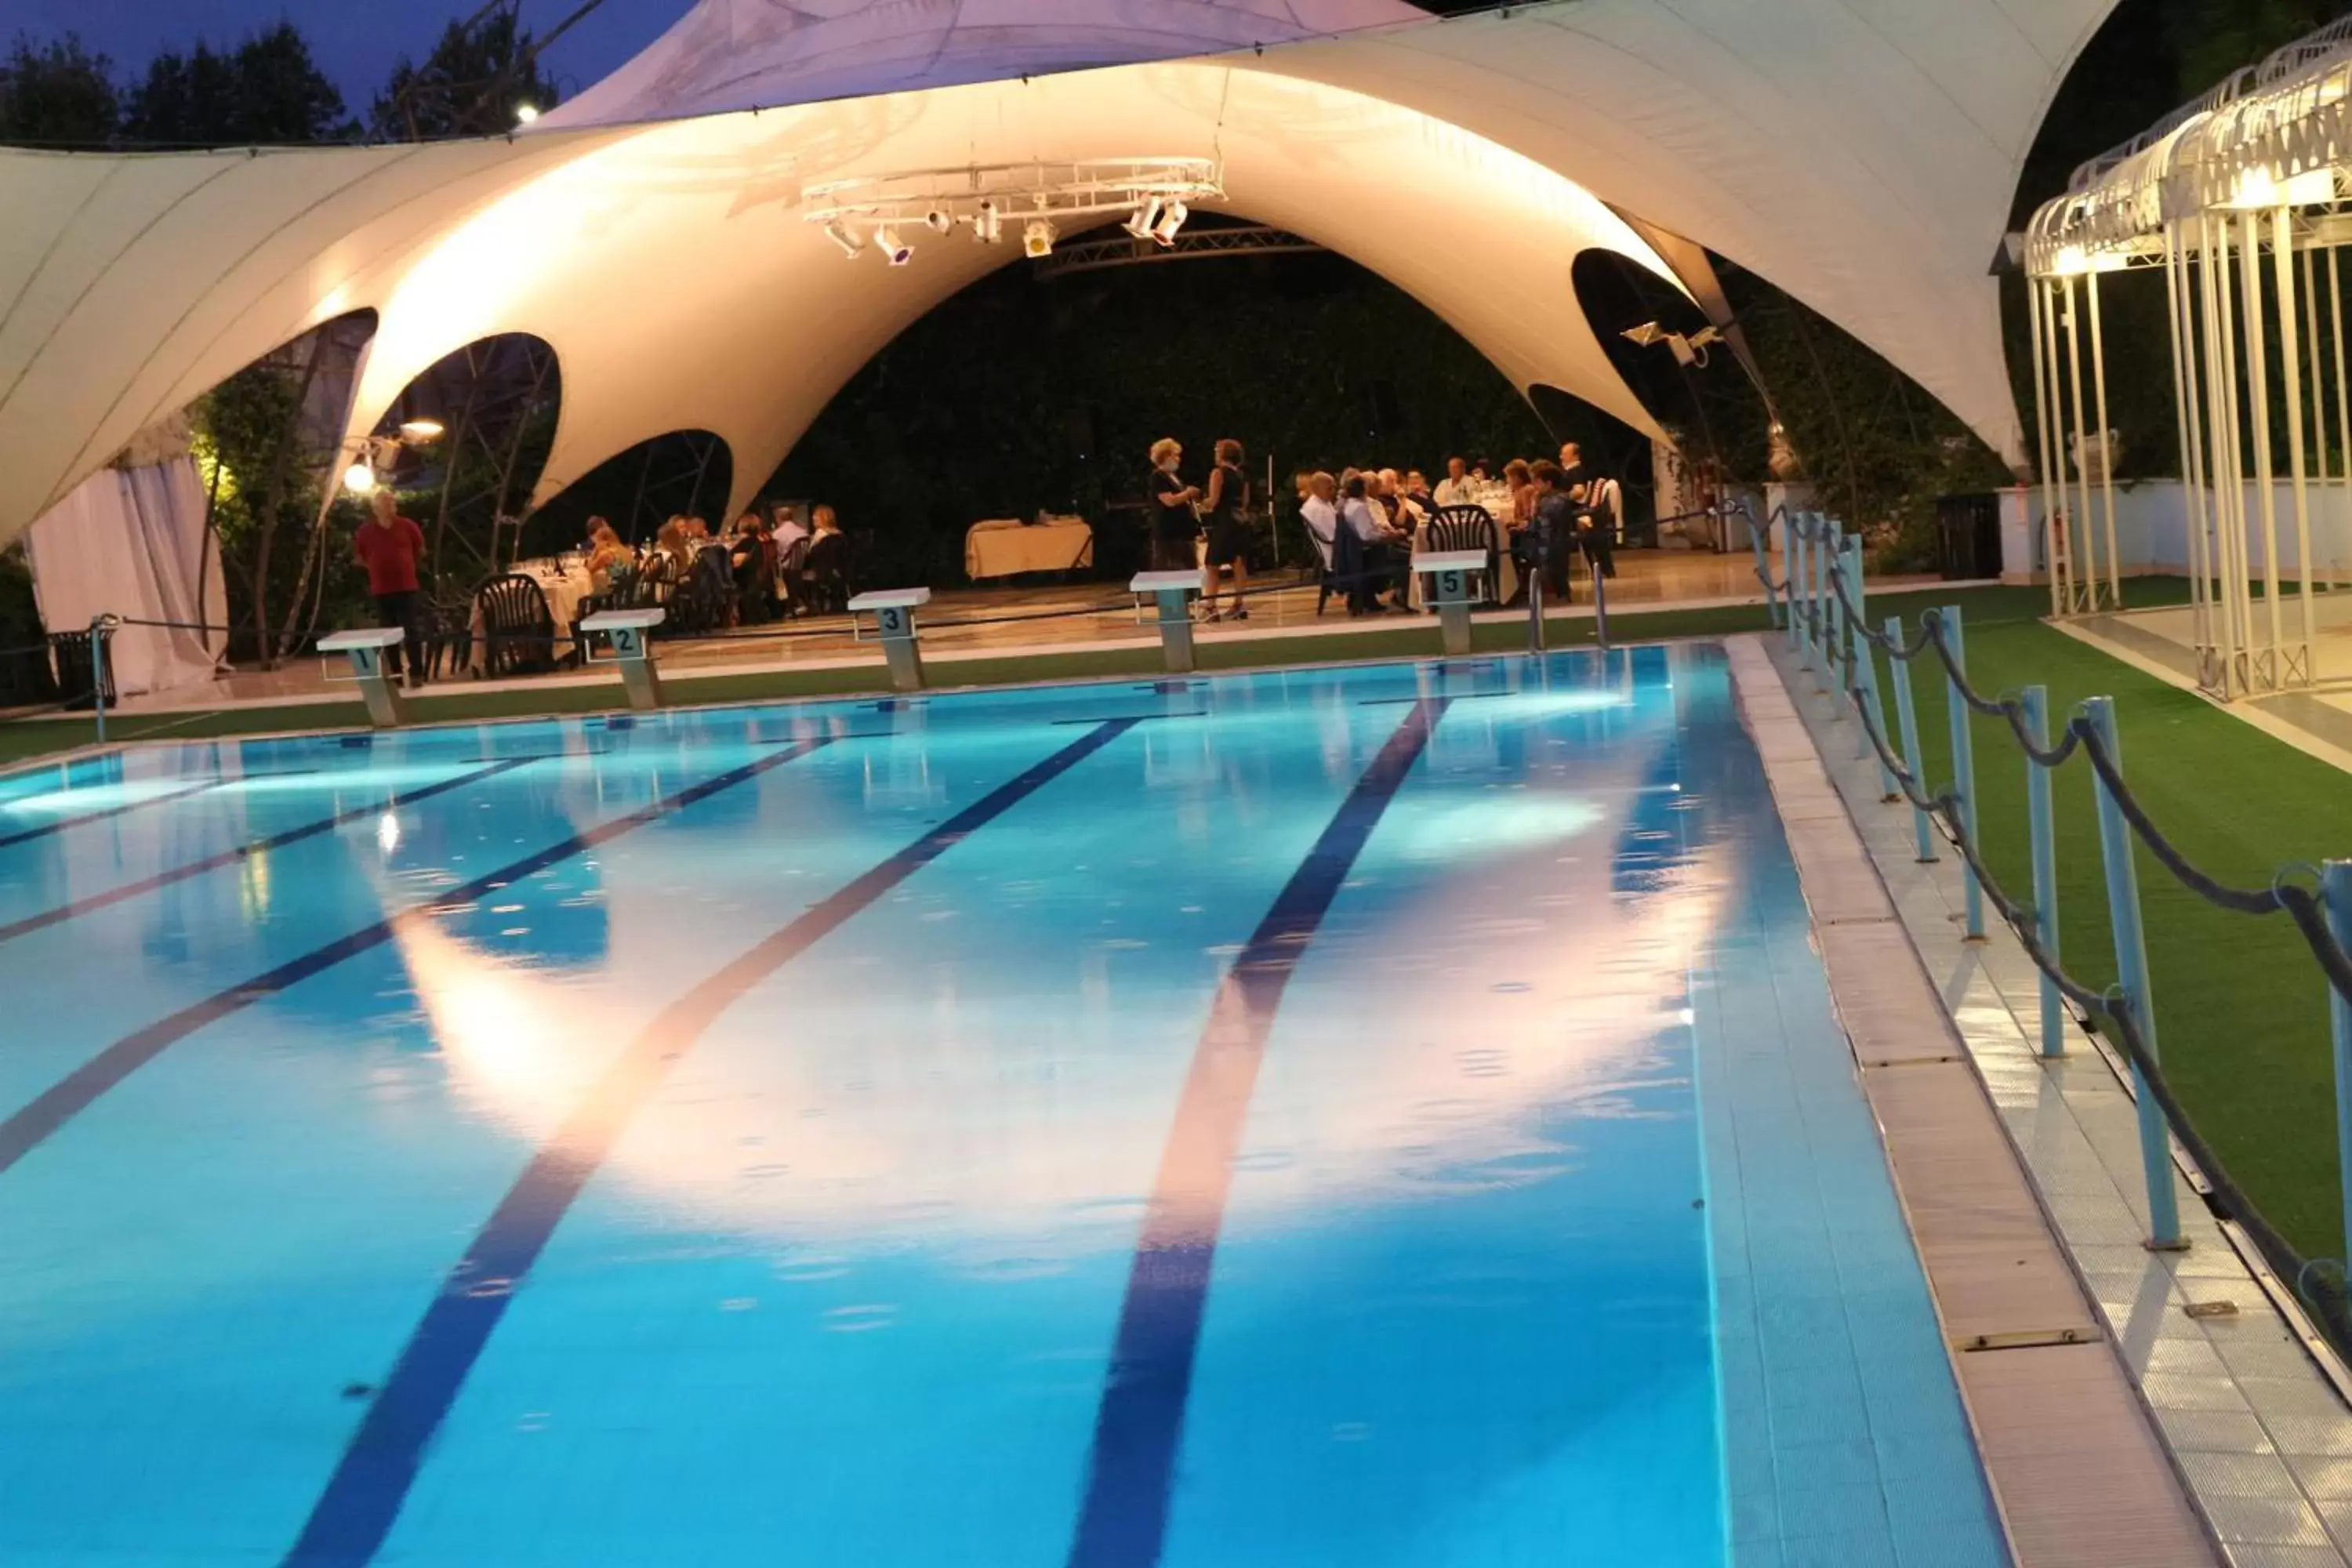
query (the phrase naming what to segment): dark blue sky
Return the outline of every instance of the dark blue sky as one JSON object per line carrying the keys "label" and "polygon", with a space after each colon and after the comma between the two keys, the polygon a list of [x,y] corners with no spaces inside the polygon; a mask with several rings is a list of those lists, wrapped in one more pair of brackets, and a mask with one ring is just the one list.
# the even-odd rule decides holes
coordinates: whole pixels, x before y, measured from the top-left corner
{"label": "dark blue sky", "polygon": [[[297,21],[354,111],[364,110],[397,55],[423,56],[449,19],[471,14],[482,0],[0,0],[0,45],[21,30],[39,42],[71,32],[115,62],[118,77],[135,77],[159,49],[187,47],[200,37],[215,43],[231,43],[287,16]],[[688,9],[692,0],[604,0],[603,5],[549,51],[548,66],[569,95],[625,60]],[[545,30],[576,9],[580,0],[523,0],[523,16],[535,29]]]}

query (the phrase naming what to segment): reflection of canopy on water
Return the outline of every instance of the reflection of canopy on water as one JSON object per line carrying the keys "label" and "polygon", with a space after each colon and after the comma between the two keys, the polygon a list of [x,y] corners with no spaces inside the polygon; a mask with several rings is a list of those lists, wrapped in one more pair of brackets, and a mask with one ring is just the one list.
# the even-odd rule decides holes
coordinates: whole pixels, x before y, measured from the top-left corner
{"label": "reflection of canopy on water", "polygon": [[1595,342],[1569,279],[1577,253],[1605,247],[1663,273],[1666,264],[1612,206],[1750,266],[1858,333],[2004,447],[2015,430],[1987,259],[1994,253],[2040,110],[2107,0],[1556,0],[1439,23],[1394,0],[706,0],[641,58],[525,136],[475,143],[145,156],[0,152],[0,539],[10,539],[151,422],[304,329],[362,308],[380,313],[352,426],[367,430],[415,374],[477,337],[530,331],[562,359],[564,401],[540,499],[654,434],[705,428],[729,443],[740,505],[849,375],[899,329],[1018,248],[927,241],[908,268],[848,262],[801,216],[803,185],[826,179],[1056,157],[1220,156],[1232,212],[1299,232],[1377,270],[1439,312],[1523,388],[1550,384],[1654,430]]}
{"label": "reflection of canopy on water", "polygon": [[[987,942],[1020,958],[1000,975],[968,952],[868,951],[848,927],[729,1010],[677,1068],[660,1102],[635,1120],[605,1167],[622,1202],[692,1230],[732,1230],[807,1247],[923,1246],[982,1274],[1059,1267],[1073,1248],[1129,1245],[1144,1193],[1105,1185],[1108,1173],[1144,1170],[1166,1135],[1183,1056],[1104,1050],[1104,1037],[1132,1034],[1118,983],[1136,943],[1070,930],[1066,909],[1001,897],[988,909]],[[1652,781],[1664,738],[1578,790],[1497,813],[1456,810],[1465,794],[1429,788],[1401,800],[1382,821],[1379,876],[1431,879],[1429,891],[1372,917],[1336,911],[1309,954],[1345,981],[1293,989],[1271,1047],[1319,1086],[1311,1097],[1265,1093],[1253,1110],[1252,1213],[1270,1220],[1338,1202],[1412,1200],[1474,1185],[1538,1180],[1576,1162],[1563,1122],[1639,1113],[1681,1070],[1662,1066],[1660,1037],[1685,1023],[1688,963],[1717,921],[1726,879],[1712,849],[1665,858],[1641,897],[1613,897],[1619,856],[1675,797]],[[398,944],[461,1103],[530,1143],[547,1139],[572,1114],[631,1031],[759,933],[739,930],[713,942],[674,907],[614,889],[614,973],[659,976],[617,1008],[610,996],[506,963],[430,921],[401,931]],[[1386,1050],[1373,1070],[1360,1060],[1367,1033],[1430,1047]],[[1067,963],[1070,984],[1036,993],[1040,963]],[[1172,1024],[1188,1054],[1208,1002]],[[1200,955],[1204,987],[1231,958],[1222,947]]]}

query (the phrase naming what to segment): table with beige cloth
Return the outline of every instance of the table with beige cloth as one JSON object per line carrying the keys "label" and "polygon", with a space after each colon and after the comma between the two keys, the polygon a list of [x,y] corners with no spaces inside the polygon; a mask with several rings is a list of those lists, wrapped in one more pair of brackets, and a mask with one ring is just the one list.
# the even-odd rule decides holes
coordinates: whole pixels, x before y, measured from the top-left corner
{"label": "table with beige cloth", "polygon": [[[584,564],[567,564],[556,559],[538,559],[514,563],[512,573],[530,577],[539,584],[547,602],[555,635],[550,657],[558,663],[571,656],[573,647],[569,635],[582,602],[594,592],[593,580]],[[471,647],[468,669],[478,676],[487,670],[486,621],[478,594],[470,606]]]}
{"label": "table with beige cloth", "polygon": [[1012,519],[976,522],[967,532],[965,559],[968,576],[974,581],[1033,572],[1066,572],[1093,565],[1091,526],[1078,518],[1056,518],[1031,524]]}

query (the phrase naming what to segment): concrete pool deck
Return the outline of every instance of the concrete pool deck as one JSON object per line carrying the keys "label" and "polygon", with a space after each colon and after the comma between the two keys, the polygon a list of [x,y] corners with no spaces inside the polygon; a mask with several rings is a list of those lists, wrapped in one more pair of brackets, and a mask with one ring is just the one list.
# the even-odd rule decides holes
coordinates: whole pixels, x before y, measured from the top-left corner
{"label": "concrete pool deck", "polygon": [[[1790,830],[1837,998],[1927,1261],[1988,1467],[2021,1563],[2225,1562],[2254,1568],[2316,1568],[2352,1562],[2352,1418],[2338,1388],[2343,1371],[2257,1257],[2212,1216],[2178,1151],[2174,1178],[2189,1250],[2147,1252],[2133,1101],[2103,1044],[2077,1026],[2064,1058],[2039,1058],[2039,978],[2021,948],[1997,922],[1983,943],[1964,941],[1958,859],[1916,862],[1907,806],[1885,804],[1867,742],[1821,679],[1796,663],[1776,637],[1729,638],[1732,666]],[[2053,1243],[2063,1246],[2063,1281],[2047,1268]]]}

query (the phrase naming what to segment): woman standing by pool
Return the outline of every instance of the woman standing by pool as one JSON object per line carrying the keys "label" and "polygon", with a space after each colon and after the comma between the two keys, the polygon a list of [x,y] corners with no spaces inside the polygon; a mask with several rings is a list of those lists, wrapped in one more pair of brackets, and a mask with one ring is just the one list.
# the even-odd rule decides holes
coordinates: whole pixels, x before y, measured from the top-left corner
{"label": "woman standing by pool", "polygon": [[1202,531],[1193,505],[1201,499],[1197,488],[1185,485],[1178,473],[1183,448],[1174,438],[1162,438],[1150,448],[1152,469],[1149,488],[1152,506],[1151,523],[1156,569],[1169,571],[1192,571],[1199,565],[1193,544]]}
{"label": "woman standing by pool", "polygon": [[1206,620],[1220,619],[1216,606],[1221,568],[1230,568],[1233,577],[1231,619],[1249,618],[1244,599],[1247,577],[1245,555],[1247,540],[1246,517],[1250,500],[1250,487],[1241,466],[1244,451],[1237,439],[1220,439],[1214,447],[1216,464],[1211,474],[1201,516],[1208,537],[1202,569],[1202,605]]}

